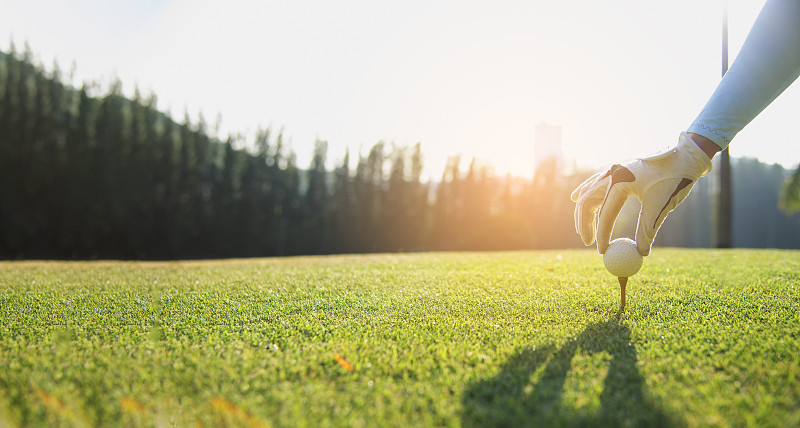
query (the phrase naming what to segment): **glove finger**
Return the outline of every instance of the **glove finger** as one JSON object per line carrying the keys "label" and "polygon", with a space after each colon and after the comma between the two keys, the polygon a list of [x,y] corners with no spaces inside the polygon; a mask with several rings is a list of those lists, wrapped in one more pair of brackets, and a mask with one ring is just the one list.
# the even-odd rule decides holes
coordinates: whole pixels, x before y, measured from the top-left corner
{"label": "glove finger", "polygon": [[582,193],[592,184],[601,176],[601,173],[596,173],[586,180],[580,185],[572,192],[570,197],[573,202],[577,202]]}
{"label": "glove finger", "polygon": [[689,193],[694,183],[688,178],[675,178],[660,182],[648,189],[643,200],[637,227],[636,240],[639,253],[643,256],[649,255],[654,240],[658,231],[668,215]]}
{"label": "glove finger", "polygon": [[639,217],[635,239],[639,253],[643,256],[649,256],[655,236],[655,231],[651,232],[646,226],[647,220],[643,210],[642,210]]}
{"label": "glove finger", "polygon": [[610,240],[615,222],[628,196],[626,192],[626,187],[617,185],[610,188],[597,217],[597,249],[600,254],[604,254],[609,245]]}
{"label": "glove finger", "polygon": [[610,180],[607,179],[595,182],[591,188],[586,190],[577,201],[575,211],[575,218],[576,230],[581,237],[585,245],[591,245],[595,240],[595,214],[602,203]]}
{"label": "glove finger", "polygon": [[591,236],[591,240],[587,243],[588,236],[584,238],[585,235],[581,233],[582,224],[584,224],[583,217],[584,212],[594,213],[593,209],[589,207],[587,212],[586,203],[594,204],[594,201],[587,201],[586,196],[588,192],[592,192],[605,191],[605,183],[598,183],[602,173],[596,173],[586,180],[571,193],[571,198],[576,204],[574,212],[574,221],[576,233],[582,236],[583,241],[588,245],[594,242],[594,230],[586,232]]}

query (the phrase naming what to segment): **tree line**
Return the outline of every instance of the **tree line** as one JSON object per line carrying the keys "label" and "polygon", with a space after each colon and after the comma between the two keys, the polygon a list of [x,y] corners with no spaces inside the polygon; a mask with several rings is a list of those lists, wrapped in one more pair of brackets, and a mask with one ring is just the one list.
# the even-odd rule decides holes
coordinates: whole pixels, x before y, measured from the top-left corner
{"label": "tree line", "polygon": [[0,56],[0,241],[0,258],[91,258],[162,259],[431,250],[467,250],[560,247],[577,245],[571,225],[569,190],[581,177],[565,178],[546,168],[533,180],[495,176],[490,168],[473,160],[465,169],[457,156],[451,159],[439,183],[422,181],[424,161],[419,143],[409,148],[379,141],[364,154],[347,154],[329,171],[326,141],[316,141],[310,166],[298,167],[295,154],[285,146],[282,134],[261,128],[251,140],[238,136],[216,139],[203,118],[176,120],[157,109],[155,96],[136,93],[127,99],[118,80],[111,83],[103,94],[96,85],[68,86],[57,64],[48,70],[36,62],[28,47],[22,54],[13,50]]}
{"label": "tree line", "polygon": [[[135,91],[133,97],[124,97],[120,81],[112,81],[105,90],[87,83],[78,88],[65,83],[65,78],[57,63],[48,69],[37,63],[28,47],[21,53],[12,48],[0,57],[0,259],[31,258],[85,259],[92,258],[149,259],[207,258],[433,250],[486,250],[581,247],[581,243],[574,230],[570,191],[592,173],[580,170],[565,176],[553,163],[545,163],[530,179],[496,175],[490,167],[473,160],[465,166],[459,157],[451,157],[439,181],[423,181],[424,158],[419,144],[408,147],[379,141],[365,153],[345,153],[342,159],[329,163],[327,142],[316,140],[310,165],[299,167],[295,153],[286,146],[282,133],[260,128],[253,137],[231,136],[220,139],[202,117],[177,120],[158,110],[156,96]],[[692,225],[677,213],[667,224],[682,231]],[[794,232],[800,233],[800,224],[781,213]],[[668,242],[672,245],[693,245],[694,234],[687,239]]]}

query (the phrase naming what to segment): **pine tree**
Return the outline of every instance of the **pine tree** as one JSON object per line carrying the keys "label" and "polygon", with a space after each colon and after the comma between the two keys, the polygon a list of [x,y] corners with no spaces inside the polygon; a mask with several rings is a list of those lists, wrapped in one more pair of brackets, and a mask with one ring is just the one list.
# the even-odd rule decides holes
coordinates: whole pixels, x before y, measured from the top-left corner
{"label": "pine tree", "polygon": [[304,219],[303,226],[303,246],[305,254],[322,254],[330,252],[329,195],[327,181],[327,173],[325,166],[327,151],[327,141],[317,140],[314,147],[314,152],[310,168],[308,172],[308,186],[305,194],[303,215]]}
{"label": "pine tree", "polygon": [[258,244],[257,254],[261,256],[274,255],[278,246],[276,229],[278,228],[277,214],[278,202],[274,184],[277,167],[274,163],[276,151],[282,150],[282,135],[278,135],[274,145],[270,145],[271,130],[268,128],[259,130],[256,135],[257,176],[260,183],[258,197],[258,215],[262,219],[256,236]]}
{"label": "pine tree", "polygon": [[284,207],[282,221],[282,249],[286,255],[293,255],[302,254],[302,232],[303,216],[302,201],[300,191],[300,174],[296,164],[296,156],[292,151],[286,157],[286,167],[284,173],[284,199],[280,205]]}
{"label": "pine tree", "polygon": [[449,158],[436,194],[434,226],[435,230],[434,241],[437,249],[446,250],[463,249],[463,236],[460,232],[463,216],[463,184],[459,172],[460,156]]}
{"label": "pine tree", "polygon": [[9,54],[3,56],[0,78],[3,82],[0,86],[0,200],[4,201],[0,205],[0,257],[16,257],[19,253],[21,244],[24,240],[20,220],[22,199],[20,193],[20,186],[11,184],[19,181],[19,163],[23,146],[20,131],[21,116],[22,111],[19,90],[22,80],[21,63],[16,57],[13,43]]}
{"label": "pine tree", "polygon": [[224,146],[223,157],[223,164],[214,193],[215,223],[214,231],[215,235],[214,243],[215,255],[219,257],[231,257],[237,254],[236,247],[241,242],[237,239],[235,221],[237,217],[237,209],[240,198],[238,190],[238,184],[236,179],[240,173],[240,153],[233,148],[234,136],[229,136]]}
{"label": "pine tree", "polygon": [[409,215],[408,235],[411,243],[407,248],[419,249],[429,247],[431,243],[428,238],[430,209],[428,201],[429,195],[428,185],[421,181],[424,164],[420,143],[416,143],[411,156],[411,169],[409,198],[408,205],[410,210]]}
{"label": "pine tree", "polygon": [[406,179],[406,148],[394,145],[391,157],[391,166],[388,181],[387,195],[384,206],[383,226],[380,238],[383,242],[382,249],[390,251],[403,251],[412,245],[409,232],[410,222],[410,207],[412,198],[411,187]]}
{"label": "pine tree", "polygon": [[354,238],[356,221],[354,208],[355,200],[353,185],[353,179],[350,175],[349,164],[349,150],[346,152],[341,164],[334,170],[334,178],[333,193],[331,197],[331,214],[332,222],[331,231],[333,238],[333,247],[332,252],[339,253],[346,253],[356,251],[356,244]]}

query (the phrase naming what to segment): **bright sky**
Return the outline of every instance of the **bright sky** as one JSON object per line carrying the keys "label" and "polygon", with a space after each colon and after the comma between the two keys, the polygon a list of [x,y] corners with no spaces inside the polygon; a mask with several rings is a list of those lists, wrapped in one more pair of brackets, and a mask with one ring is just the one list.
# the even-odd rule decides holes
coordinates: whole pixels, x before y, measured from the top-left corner
{"label": "bright sky", "polygon": [[[542,122],[561,125],[565,156],[582,166],[599,167],[658,150],[673,143],[704,105],[720,78],[722,0],[645,2],[633,0],[452,1],[291,0],[239,1],[175,0],[0,0],[0,42],[5,50],[13,38],[19,50],[25,41],[46,65],[57,59],[63,70],[77,64],[76,83],[91,80],[106,82],[116,73],[130,95],[135,85],[158,95],[160,108],[181,119],[185,110],[195,117],[201,110],[210,124],[221,114],[223,132],[252,132],[260,125],[284,130],[302,166],[308,166],[315,138],[328,140],[330,162],[339,162],[348,146],[352,153],[365,152],[378,140],[408,145],[421,141],[429,175],[439,178],[448,156],[461,153],[465,167],[473,155],[495,167],[498,173],[532,174],[534,126]],[[734,140],[731,149],[733,156],[750,156],[792,167],[800,161],[800,142],[790,128],[800,114],[800,91],[795,84]],[[730,57],[732,62],[764,1],[728,0]]]}

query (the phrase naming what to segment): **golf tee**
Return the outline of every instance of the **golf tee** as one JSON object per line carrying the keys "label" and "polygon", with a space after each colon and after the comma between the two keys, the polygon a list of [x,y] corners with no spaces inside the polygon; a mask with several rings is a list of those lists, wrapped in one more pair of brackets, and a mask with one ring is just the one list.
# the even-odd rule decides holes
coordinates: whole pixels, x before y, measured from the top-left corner
{"label": "golf tee", "polygon": [[625,307],[626,303],[626,286],[628,279],[628,277],[618,277],[619,285],[620,283],[621,295],[621,308]]}

